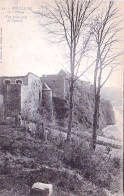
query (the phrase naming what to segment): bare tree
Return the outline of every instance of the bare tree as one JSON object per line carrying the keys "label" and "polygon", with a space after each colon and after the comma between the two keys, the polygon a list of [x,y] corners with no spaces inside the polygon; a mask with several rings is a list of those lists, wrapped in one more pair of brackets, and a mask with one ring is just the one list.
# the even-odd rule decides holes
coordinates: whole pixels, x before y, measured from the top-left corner
{"label": "bare tree", "polygon": [[[110,1],[107,10],[99,15],[97,15],[93,21],[91,26],[94,40],[95,41],[96,49],[96,60],[94,74],[94,106],[93,123],[93,127],[92,146],[95,151],[96,146],[97,130],[99,126],[99,116],[100,97],[101,89],[105,83],[106,83],[110,76],[117,66],[117,62],[115,61],[120,54],[117,51],[115,47],[115,43],[119,41],[118,37],[118,33],[120,30],[119,26],[118,28],[119,21],[116,21],[117,15],[117,8],[114,8],[114,2]],[[105,77],[105,72],[107,73]]]}
{"label": "bare tree", "polygon": [[73,104],[74,85],[75,81],[85,73],[92,65],[92,64],[87,67],[82,73],[79,73],[81,62],[83,57],[87,50],[88,44],[91,36],[86,29],[87,29],[87,23],[89,18],[96,9],[98,5],[94,7],[94,0],[54,0],[54,6],[50,5],[44,5],[42,8],[43,13],[37,12],[36,13],[42,15],[44,18],[42,25],[44,27],[48,30],[49,34],[55,35],[55,36],[59,38],[58,43],[65,41],[68,49],[69,54],[70,68],[70,85],[69,106],[69,117],[68,124],[67,141],[70,141],[71,137],[72,118]]}

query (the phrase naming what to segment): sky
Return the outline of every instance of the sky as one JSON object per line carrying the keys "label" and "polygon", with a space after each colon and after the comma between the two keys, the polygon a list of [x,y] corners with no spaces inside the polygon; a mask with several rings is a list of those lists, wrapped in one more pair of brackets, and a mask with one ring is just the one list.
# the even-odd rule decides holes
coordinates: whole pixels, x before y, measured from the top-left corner
{"label": "sky", "polygon": [[[58,73],[60,69],[68,70],[67,64],[67,60],[64,47],[59,44],[54,44],[49,41],[46,34],[43,30],[40,25],[41,18],[33,13],[30,9],[34,10],[39,10],[42,0],[26,0],[28,1],[20,0],[4,0],[0,0],[0,18],[3,20],[0,20],[0,28],[2,28],[2,36],[1,34],[2,40],[2,63],[0,63],[0,76],[15,76],[26,75],[29,71],[39,76],[43,74],[54,74]],[[114,72],[106,84],[106,86],[120,88],[122,88],[123,80],[123,72],[124,56],[121,56],[117,72]],[[119,10],[120,14],[124,15],[123,14],[124,6],[124,1],[120,0],[120,1],[116,0],[116,4]],[[92,74],[90,70],[82,79],[92,82]],[[121,48],[124,52],[124,41],[123,38],[117,47]],[[46,0],[50,3],[51,3],[51,0]],[[123,36],[124,31],[122,31]]]}

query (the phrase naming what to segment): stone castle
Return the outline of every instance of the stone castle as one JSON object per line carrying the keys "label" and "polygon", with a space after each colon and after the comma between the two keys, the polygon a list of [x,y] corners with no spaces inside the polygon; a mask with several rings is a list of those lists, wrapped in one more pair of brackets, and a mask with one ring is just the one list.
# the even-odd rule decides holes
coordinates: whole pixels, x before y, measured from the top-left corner
{"label": "stone castle", "polygon": [[29,120],[35,120],[36,117],[42,108],[45,108],[45,110],[50,112],[52,108],[52,98],[54,97],[58,97],[62,99],[65,99],[65,78],[66,74],[62,69],[58,74],[54,75],[44,75],[41,77],[39,77],[33,74],[34,73],[29,73],[25,76],[7,77],[0,77],[0,122],[6,121],[8,118],[12,118],[17,114],[21,113],[21,115]]}

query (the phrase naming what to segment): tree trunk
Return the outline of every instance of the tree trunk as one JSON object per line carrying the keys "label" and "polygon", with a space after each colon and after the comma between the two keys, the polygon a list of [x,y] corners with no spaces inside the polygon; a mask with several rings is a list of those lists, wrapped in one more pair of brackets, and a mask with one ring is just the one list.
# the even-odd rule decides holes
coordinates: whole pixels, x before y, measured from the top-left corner
{"label": "tree trunk", "polygon": [[93,132],[92,141],[91,145],[92,143],[92,147],[95,151],[96,145],[96,141],[97,133],[96,133],[98,125],[98,119],[99,111],[98,106],[99,108],[99,102],[98,104],[99,100],[99,90],[97,88],[97,82],[98,68],[100,56],[100,49],[98,45],[97,56],[96,64],[94,74],[94,107],[93,122]]}
{"label": "tree trunk", "polygon": [[69,115],[68,128],[67,137],[67,141],[69,141],[70,143],[71,139],[71,133],[72,123],[72,119],[73,105],[73,94],[74,88],[73,83],[71,80],[70,91],[69,104]]}
{"label": "tree trunk", "polygon": [[99,124],[99,111],[100,97],[100,92],[98,91],[95,98],[94,112],[93,119],[93,132],[92,143],[92,147],[95,151],[96,147],[97,135],[97,131]]}

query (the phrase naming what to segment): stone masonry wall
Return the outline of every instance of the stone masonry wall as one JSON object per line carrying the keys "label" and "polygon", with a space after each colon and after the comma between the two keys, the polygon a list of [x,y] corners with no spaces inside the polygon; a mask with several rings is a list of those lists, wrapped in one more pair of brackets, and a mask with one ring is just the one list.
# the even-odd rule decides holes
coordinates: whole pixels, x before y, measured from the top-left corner
{"label": "stone masonry wall", "polygon": [[22,116],[28,120],[30,120],[35,121],[37,117],[39,109],[39,107],[42,97],[42,85],[39,77],[35,76],[35,75],[30,73],[28,76],[28,85],[23,85],[22,87],[22,91],[21,95],[22,99],[21,106],[21,110]]}
{"label": "stone masonry wall", "polygon": [[53,96],[54,97],[64,98],[63,99],[65,98],[65,78],[62,76],[58,76],[54,75],[56,76],[52,75],[47,75],[49,76],[42,76],[41,81],[46,83],[50,88],[52,90]]}
{"label": "stone masonry wall", "polygon": [[53,106],[52,95],[52,91],[50,90],[43,90],[42,94],[42,96],[43,94],[42,99],[43,113],[42,114],[45,120],[46,119],[50,121],[52,120],[53,114]]}
{"label": "stone masonry wall", "polygon": [[21,85],[17,84],[7,84],[9,85],[4,85],[4,101],[3,99],[4,104],[4,108],[5,114],[4,112],[5,117],[13,117],[21,111]]}

